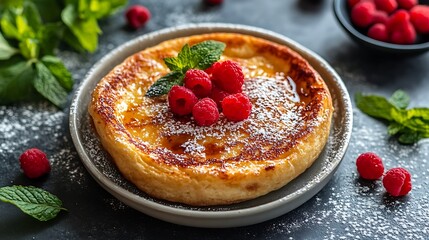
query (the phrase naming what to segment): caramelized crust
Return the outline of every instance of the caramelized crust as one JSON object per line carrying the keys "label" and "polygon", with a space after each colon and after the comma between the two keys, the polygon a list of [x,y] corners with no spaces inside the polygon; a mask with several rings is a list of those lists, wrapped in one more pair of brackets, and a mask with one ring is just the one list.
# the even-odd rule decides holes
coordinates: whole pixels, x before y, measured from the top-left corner
{"label": "caramelized crust", "polygon": [[[193,205],[206,205],[229,204],[258,197],[283,186],[307,169],[314,161],[323,149],[328,137],[333,109],[330,94],[324,82],[315,70],[299,55],[287,47],[255,37],[245,35],[228,33],[213,33],[170,40],[135,54],[116,67],[100,81],[93,93],[93,98],[88,109],[104,147],[109,152],[121,173],[143,191],[157,198]],[[236,123],[229,122],[222,116],[215,125],[208,127],[197,126],[189,117],[176,117],[169,111],[165,96],[156,98],[150,98],[143,96],[151,84],[169,71],[163,62],[163,58],[175,56],[185,43],[192,45],[207,40],[215,40],[223,42],[227,45],[221,60],[231,59],[240,63],[246,78],[243,91],[249,96],[253,105],[252,113],[248,120]]]}

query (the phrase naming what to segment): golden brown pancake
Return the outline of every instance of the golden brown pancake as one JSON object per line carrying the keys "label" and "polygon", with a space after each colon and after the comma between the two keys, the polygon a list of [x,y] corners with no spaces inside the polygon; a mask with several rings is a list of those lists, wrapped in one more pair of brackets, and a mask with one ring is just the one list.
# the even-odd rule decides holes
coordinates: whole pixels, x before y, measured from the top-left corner
{"label": "golden brown pancake", "polygon": [[[120,172],[140,189],[155,198],[197,206],[204,206],[235,203],[255,198],[280,188],[298,176],[311,166],[323,149],[328,137],[333,109],[330,93],[322,78],[300,55],[285,46],[247,35],[228,33],[213,33],[169,40],[130,56],[102,79],[95,88],[89,110],[104,148],[109,152]],[[220,61],[230,59],[241,64],[246,78],[243,89],[253,104],[252,112],[249,118],[238,123],[227,121],[221,113],[219,122],[209,127],[197,126],[191,118],[174,116],[169,110],[166,96],[151,98],[144,96],[148,88],[159,78],[169,72],[162,58],[176,56],[185,43],[193,45],[206,40],[214,40],[223,42],[227,45]]]}

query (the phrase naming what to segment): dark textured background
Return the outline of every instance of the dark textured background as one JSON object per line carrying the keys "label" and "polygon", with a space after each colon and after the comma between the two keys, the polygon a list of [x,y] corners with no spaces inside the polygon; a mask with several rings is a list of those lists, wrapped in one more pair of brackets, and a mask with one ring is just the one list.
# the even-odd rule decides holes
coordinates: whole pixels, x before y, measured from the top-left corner
{"label": "dark textured background", "polygon": [[[302,206],[284,216],[253,226],[228,229],[202,229],[179,226],[152,218],[125,206],[101,188],[89,175],[78,158],[69,134],[68,123],[68,109],[59,110],[46,103],[29,103],[10,106],[0,106],[0,187],[13,184],[34,185],[42,187],[60,197],[69,211],[63,212],[54,220],[47,222],[39,222],[27,216],[10,204],[0,203],[0,239],[306,239],[310,238],[327,239],[429,239],[429,172],[428,168],[429,140],[424,140],[412,146],[404,146],[389,138],[383,123],[363,115],[359,110],[354,109],[354,124],[352,137],[348,151],[337,173],[322,191]],[[413,106],[429,106],[429,54],[411,57],[388,56],[376,54],[358,46],[349,39],[334,20],[331,1],[277,0],[228,0],[220,7],[206,7],[200,0],[162,1],[139,1],[151,10],[153,18],[146,27],[136,31],[130,31],[125,25],[123,11],[101,23],[103,33],[98,51],[91,55],[80,55],[67,50],[61,51],[60,56],[71,70],[76,81],[75,90],[88,70],[100,58],[115,47],[137,36],[160,29],[187,23],[214,22],[239,23],[268,29],[289,37],[319,54],[331,64],[342,78],[352,96],[358,91],[375,93],[388,96],[399,88],[411,94]],[[387,168],[402,166],[412,172],[414,189],[408,196],[401,198],[391,198],[385,192],[379,180],[373,183],[360,180],[357,175],[354,164],[356,156],[365,151],[374,151],[382,157]],[[17,159],[22,152],[31,147],[37,147],[46,151],[54,168],[49,176],[36,181],[26,179],[20,171]]]}

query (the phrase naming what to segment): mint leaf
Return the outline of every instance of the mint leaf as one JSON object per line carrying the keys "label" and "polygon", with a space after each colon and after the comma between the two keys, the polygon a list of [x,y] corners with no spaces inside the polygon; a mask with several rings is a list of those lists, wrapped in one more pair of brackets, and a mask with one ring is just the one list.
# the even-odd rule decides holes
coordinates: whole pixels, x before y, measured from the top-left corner
{"label": "mint leaf", "polygon": [[7,10],[3,12],[2,15],[0,22],[1,29],[4,35],[9,38],[20,39],[21,39],[20,33],[19,33],[17,28],[15,25],[15,16],[16,16],[12,11],[8,10]]}
{"label": "mint leaf", "polygon": [[167,94],[174,85],[183,85],[184,74],[181,72],[172,71],[174,72],[171,72],[159,79],[150,87],[145,96],[150,97],[154,97],[162,95]]}
{"label": "mint leaf", "polygon": [[19,52],[18,51],[18,50],[10,46],[6,39],[3,36],[0,31],[0,60],[5,60],[9,59],[9,58]]}
{"label": "mint leaf", "polygon": [[101,31],[98,25],[97,20],[95,17],[80,18],[79,13],[76,8],[73,4],[68,4],[61,14],[61,18],[66,25],[74,36],[75,36],[82,48],[90,52],[94,52],[96,50],[98,43],[98,35]]}
{"label": "mint leaf", "polygon": [[63,108],[67,100],[67,93],[64,89],[58,82],[53,74],[49,70],[42,62],[36,62],[36,75],[34,81],[34,86],[37,91],[43,96],[57,106]]}
{"label": "mint leaf", "polygon": [[0,188],[0,200],[4,202],[13,204],[19,208],[25,213],[35,218],[40,221],[47,221],[57,216],[58,213],[62,210],[67,210],[62,207],[62,201],[52,194],[42,189],[30,186],[8,186]]}
{"label": "mint leaf", "polygon": [[421,135],[420,137],[419,133],[411,131],[406,131],[400,135],[398,139],[399,142],[403,144],[413,144],[417,142],[421,139]]}
{"label": "mint leaf", "polygon": [[22,14],[24,17],[29,26],[32,30],[37,31],[42,25],[42,20],[38,10],[34,3],[33,3],[29,1],[25,1],[23,6],[23,10]]}
{"label": "mint leaf", "polygon": [[32,65],[25,61],[22,57],[15,56],[8,60],[0,61],[0,104],[7,104],[15,101],[19,101],[33,99],[37,96],[37,94],[33,86],[32,80],[35,73],[32,67]]}
{"label": "mint leaf", "polygon": [[406,109],[408,106],[410,102],[410,99],[407,93],[402,90],[398,90],[396,91],[395,91],[389,100],[389,102],[393,104],[395,106],[400,109]]}
{"label": "mint leaf", "polygon": [[73,82],[71,74],[67,69],[59,58],[52,56],[46,55],[48,56],[45,56],[41,59],[42,63],[46,66],[55,77],[62,87],[68,91],[71,91],[73,86]]}
{"label": "mint leaf", "polygon": [[392,120],[391,112],[395,109],[395,106],[390,103],[387,99],[381,96],[371,95],[364,95],[360,93],[355,94],[355,100],[358,108],[363,112],[370,116],[387,120]]}
{"label": "mint leaf", "polygon": [[19,46],[21,53],[25,58],[30,59],[34,59],[38,58],[40,49],[39,45],[39,41],[35,39],[29,38],[27,38],[20,42]]}
{"label": "mint leaf", "polygon": [[182,71],[184,74],[188,69],[193,68],[197,65],[197,61],[194,59],[194,55],[192,55],[190,48],[188,44],[185,44],[182,48],[177,57],[165,58],[164,59],[165,64],[169,67],[170,70],[175,71]]}
{"label": "mint leaf", "polygon": [[37,33],[37,38],[39,41],[40,50],[40,54],[41,56],[48,55],[52,55],[54,54],[54,50],[56,49],[60,42],[61,37],[63,36],[64,28],[60,23],[46,23],[48,24],[44,24],[41,28],[40,27]]}
{"label": "mint leaf", "polygon": [[205,41],[195,45],[191,47],[191,52],[192,54],[197,56],[197,62],[196,68],[204,70],[205,69],[209,68],[211,65],[219,60],[226,46],[224,43],[216,41],[208,40],[210,41]]}
{"label": "mint leaf", "polygon": [[388,126],[388,134],[392,136],[395,135],[400,132],[403,128],[403,126],[401,124],[394,122],[392,123]]}
{"label": "mint leaf", "polygon": [[398,135],[398,141],[403,144],[411,144],[416,142],[423,138],[429,138],[429,108],[420,108],[406,109],[410,101],[409,96],[401,90],[397,90],[389,100],[381,96],[371,95],[367,95],[365,96],[360,93],[356,94],[355,98],[358,108],[365,113],[373,117],[385,119],[389,121],[389,125],[387,130],[389,135]]}

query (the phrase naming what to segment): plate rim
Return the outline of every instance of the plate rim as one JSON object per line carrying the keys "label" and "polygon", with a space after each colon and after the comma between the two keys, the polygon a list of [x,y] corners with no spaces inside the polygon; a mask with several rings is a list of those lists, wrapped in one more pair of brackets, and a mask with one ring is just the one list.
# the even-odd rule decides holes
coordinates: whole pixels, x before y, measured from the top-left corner
{"label": "plate rim", "polygon": [[[343,159],[348,147],[351,137],[353,121],[352,106],[350,97],[344,83],[334,69],[320,56],[307,48],[285,36],[266,29],[238,24],[214,23],[200,23],[198,24],[187,24],[163,29],[142,35],[120,45],[95,63],[89,70],[80,84],[75,93],[70,107],[69,126],[72,139],[79,156],[85,167],[94,179],[105,189],[117,198],[119,198],[114,193],[121,195],[120,200],[136,209],[135,204],[140,204],[151,209],[147,212],[137,209],[138,210],[152,216],[156,217],[150,210],[187,217],[210,219],[232,219],[251,215],[255,215],[275,209],[284,205],[284,201],[288,202],[298,198],[310,191],[319,188],[317,191],[297,206],[302,204],[315,195],[323,188],[333,175]],[[190,209],[184,209],[165,205],[158,203],[137,195],[119,186],[108,178],[92,164],[90,158],[84,150],[82,142],[80,140],[78,131],[79,127],[78,122],[78,105],[82,100],[81,96],[86,88],[93,81],[90,81],[98,71],[102,68],[105,63],[119,55],[125,50],[136,46],[141,42],[164,36],[164,40],[168,39],[169,35],[180,34],[180,32],[188,32],[182,36],[215,32],[236,32],[259,37],[285,45],[297,52],[308,61],[312,58],[311,60],[320,64],[318,67],[323,68],[332,76],[332,81],[338,88],[343,98],[343,102],[345,112],[344,117],[346,121],[345,132],[342,137],[343,142],[339,148],[332,164],[329,165],[329,169],[323,172],[319,179],[319,184],[314,184],[309,188],[304,191],[296,191],[289,195],[277,199],[267,203],[242,209],[207,211],[202,211]],[[285,211],[273,217],[281,216],[289,211]],[[242,226],[244,225],[238,224],[230,226]],[[181,222],[182,226],[188,224]],[[263,221],[257,221],[253,223],[262,222]],[[202,227],[207,225],[200,224]],[[312,64],[315,69],[317,67]]]}

